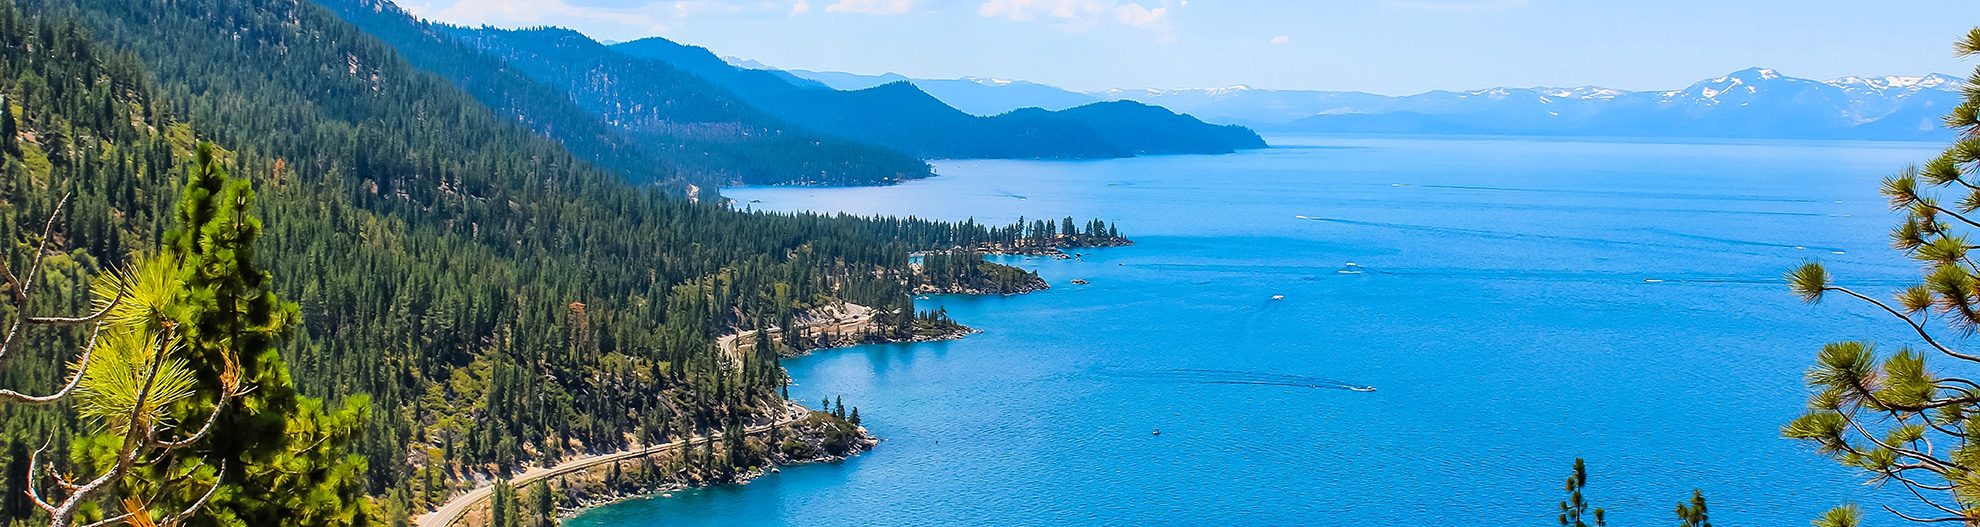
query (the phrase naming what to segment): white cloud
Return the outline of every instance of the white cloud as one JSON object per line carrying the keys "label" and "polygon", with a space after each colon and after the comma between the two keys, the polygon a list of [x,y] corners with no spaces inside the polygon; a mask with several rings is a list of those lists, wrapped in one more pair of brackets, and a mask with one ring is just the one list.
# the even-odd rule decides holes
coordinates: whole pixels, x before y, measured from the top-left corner
{"label": "white cloud", "polygon": [[882,15],[895,14],[906,14],[913,9],[914,0],[839,0],[825,7],[826,12],[843,13],[874,14]]}
{"label": "white cloud", "polygon": [[1084,29],[1096,21],[1109,18],[1122,25],[1133,27],[1153,27],[1161,25],[1167,18],[1170,11],[1166,5],[1151,6],[1136,2],[1123,2],[1119,0],[985,0],[979,8],[978,14],[985,17],[1002,18],[1017,21],[1047,20],[1056,22],[1069,29]]}
{"label": "white cloud", "polygon": [[1139,4],[1123,4],[1114,8],[1117,20],[1124,25],[1136,27],[1142,27],[1154,25],[1162,21],[1168,13],[1167,7],[1148,8]]}
{"label": "white cloud", "polygon": [[795,15],[799,15],[809,13],[811,10],[811,6],[807,0],[797,0],[792,6],[790,10],[790,14]]}
{"label": "white cloud", "polygon": [[1274,45],[1285,45],[1291,43],[1291,38],[1286,35],[1279,35],[1271,38],[1269,42]]}

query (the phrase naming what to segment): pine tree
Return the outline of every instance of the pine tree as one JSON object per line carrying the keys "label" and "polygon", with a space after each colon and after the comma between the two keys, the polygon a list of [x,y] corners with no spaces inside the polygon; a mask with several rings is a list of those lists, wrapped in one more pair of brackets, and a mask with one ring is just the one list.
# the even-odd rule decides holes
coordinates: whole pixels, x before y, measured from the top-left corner
{"label": "pine tree", "polygon": [[861,425],[861,420],[858,408],[856,406],[851,409],[851,412],[848,421],[852,424],[856,426]]}
{"label": "pine tree", "polygon": [[[555,502],[552,496],[550,487],[546,481],[539,480],[530,485],[528,499],[531,516],[529,523],[531,527],[555,527],[557,523]],[[613,465],[615,473],[617,465]]]}
{"label": "pine tree", "polygon": [[[212,387],[195,400],[176,406],[181,422],[200,422],[208,416],[191,414],[210,407],[223,373],[235,367],[251,389],[233,409],[218,416],[222,431],[203,454],[205,466],[226,466],[225,474],[202,473],[202,480],[217,476],[223,487],[195,523],[219,526],[336,526],[365,524],[362,458],[344,453],[361,427],[369,400],[355,396],[337,411],[325,411],[322,401],[297,395],[278,346],[297,323],[297,305],[281,301],[269,288],[270,274],[257,266],[254,244],[263,228],[254,211],[254,192],[249,180],[230,177],[212,143],[201,143],[178,204],[178,224],[165,234],[167,256],[178,259],[183,289],[178,308],[191,358],[188,365],[201,385]],[[197,495],[176,496],[190,503]]]}
{"label": "pine tree", "polygon": [[[1583,518],[1589,516],[1589,506],[1583,496],[1583,490],[1588,482],[1584,461],[1577,457],[1572,472],[1565,484],[1566,499],[1559,504],[1560,512],[1557,522],[1563,527],[1591,527]],[[1594,508],[1592,516],[1594,527],[1606,527],[1604,508]]]}
{"label": "pine tree", "polygon": [[507,479],[498,479],[494,482],[490,505],[491,509],[489,526],[494,527],[521,527],[515,490]]}
{"label": "pine tree", "polygon": [[1708,518],[1706,502],[1702,495],[1702,491],[1694,488],[1694,494],[1689,503],[1679,502],[1676,507],[1676,516],[1680,519],[1682,527],[1711,527],[1712,525]]}
{"label": "pine tree", "polygon": [[18,143],[18,137],[19,131],[17,123],[12,111],[8,107],[8,102],[4,97],[0,97],[0,153],[17,156],[21,154]]}
{"label": "pine tree", "polygon": [[[1806,442],[1841,465],[1862,471],[1872,483],[1901,485],[1919,506],[1882,507],[1903,520],[1919,523],[1980,525],[1980,511],[1972,507],[1980,482],[1971,476],[1980,442],[1980,424],[1969,417],[1980,414],[1980,400],[1974,397],[1975,378],[1969,374],[1980,361],[1968,337],[1980,323],[1975,291],[1980,288],[1980,268],[1971,256],[1974,234],[1980,231],[1980,219],[1972,216],[1980,200],[1980,184],[1975,171],[1980,165],[1980,90],[1969,80],[1960,85],[1961,103],[1951,109],[1942,123],[1957,133],[1957,139],[1937,156],[1884,179],[1881,192],[1903,217],[1890,233],[1892,246],[1919,265],[1915,281],[1881,291],[1836,284],[1820,262],[1810,261],[1786,275],[1792,291],[1803,300],[1814,304],[1833,294],[1867,304],[1912,330],[1903,347],[1882,352],[1870,341],[1847,341],[1824,344],[1805,378],[1809,395],[1806,413],[1782,427],[1783,436]],[[1817,526],[1854,526],[1862,519],[1858,507],[1844,504],[1814,521]],[[1955,55],[1966,58],[1980,57],[1980,28],[1975,28],[1955,44]],[[1905,514],[1899,510],[1925,511],[1923,515]]]}

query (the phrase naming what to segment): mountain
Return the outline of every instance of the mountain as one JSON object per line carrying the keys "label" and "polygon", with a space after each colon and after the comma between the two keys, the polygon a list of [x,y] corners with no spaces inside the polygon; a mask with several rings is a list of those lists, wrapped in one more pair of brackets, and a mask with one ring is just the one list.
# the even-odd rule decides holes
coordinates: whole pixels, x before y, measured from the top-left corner
{"label": "mountain", "polygon": [[[1257,149],[1267,147],[1266,143],[1250,130],[1234,125],[1216,126],[1203,124],[1193,118],[1177,114],[1164,108],[1125,101],[1116,101],[1084,105],[1064,110],[1061,114],[1075,117],[1087,123],[1105,138],[1118,144],[1137,145],[1133,153],[1138,155],[1182,151],[1212,151],[1223,148]],[[1007,115],[1017,116],[1048,113],[1042,109],[1028,108],[1018,110]],[[1183,118],[1197,125],[1182,130],[1172,124]]]}
{"label": "mountain", "polygon": [[933,171],[926,162],[895,150],[820,134],[763,112],[726,89],[663,63],[626,56],[571,30],[551,28],[525,30],[473,29],[446,27],[445,31],[469,46],[491,55],[534,81],[564,93],[580,107],[614,125],[649,148],[658,149],[667,158],[727,181],[748,184],[806,183],[886,183],[931,176]]}
{"label": "mountain", "polygon": [[994,115],[1024,108],[1038,108],[1046,110],[1062,110],[1099,102],[1099,98],[1047,85],[1023,81],[975,77],[966,77],[958,79],[916,79],[911,82],[932,95],[966,112],[979,115]]}
{"label": "mountain", "polygon": [[[357,27],[391,45],[413,65],[437,73],[486,104],[577,152],[627,174],[651,174],[639,178],[673,178],[708,188],[728,184],[877,184],[930,176],[933,171],[921,160],[892,150],[818,135],[769,116],[697,77],[659,65],[627,59],[573,32],[549,29],[514,32],[513,47],[492,50],[463,43],[462,38],[479,32],[423,21],[391,4],[352,0],[326,0],[321,4]],[[585,75],[571,74],[580,65],[571,57],[584,57]],[[548,57],[572,60],[521,60]]]}
{"label": "mountain", "polygon": [[[196,471],[147,467],[138,477],[224,481],[211,506],[268,510],[336,501],[379,509],[367,523],[328,517],[226,517],[247,525],[407,525],[407,515],[528,465],[770,424],[793,408],[777,391],[786,384],[774,347],[803,345],[795,331],[773,341],[762,329],[804,318],[813,307],[855,304],[874,308],[876,326],[908,331],[942,321],[913,313],[908,253],[1023,239],[1025,229],[810,213],[756,214],[679,197],[668,156],[641,147],[567,98],[428,25],[387,23],[404,15],[385,0],[19,0],[0,2],[0,175],[0,231],[12,269],[43,257],[18,248],[48,244],[46,281],[59,296],[36,298],[37,307],[85,309],[94,279],[158,247],[179,216],[213,212],[180,207],[183,188],[195,139],[218,143],[219,160],[256,196],[215,210],[259,219],[234,224],[260,235],[252,250],[237,253],[266,271],[242,287],[292,301],[279,313],[249,314],[257,327],[295,325],[278,350],[289,371],[251,370],[243,376],[262,397],[285,397],[288,386],[341,411],[334,421],[292,421],[286,435],[312,459],[344,460],[349,470],[270,462],[264,454],[221,459]],[[88,436],[110,437],[70,414],[70,404],[25,407],[0,404],[0,460],[9,481],[29,482],[24,453],[45,446],[51,459],[91,460]],[[78,340],[58,335],[31,337],[0,371],[0,385],[47,394],[60,384]],[[718,482],[785,457],[786,451],[739,441],[695,480]],[[198,493],[151,496],[152,485],[130,480],[111,495],[174,511]],[[738,331],[758,331],[756,353],[722,353],[715,339]],[[624,482],[632,489],[687,483],[670,471]],[[0,524],[30,520],[28,506],[12,499],[0,507]],[[324,487],[324,491],[273,495],[270,483]],[[212,457],[203,444],[170,454],[175,461]],[[709,118],[740,118],[741,108],[711,108]],[[85,475],[99,465],[83,460],[63,469]],[[213,441],[246,441],[228,428]],[[859,435],[837,426],[840,445]],[[41,236],[43,220],[55,225],[56,236]],[[272,449],[304,456],[283,440]]]}
{"label": "mountain", "polygon": [[1373,113],[1384,109],[1389,97],[1367,93],[1296,90],[1262,90],[1243,85],[1221,88],[1193,89],[1113,89],[1093,94],[1104,100],[1130,100],[1159,105],[1218,122],[1283,123],[1323,113]]}
{"label": "mountain", "polygon": [[829,72],[802,70],[780,70],[768,67],[759,63],[747,62],[737,64],[742,68],[769,71],[780,71],[797,78],[822,84],[832,89],[849,91],[866,89],[897,82],[913,82],[914,79],[894,73],[888,73],[876,75],[868,75],[839,72]]}
{"label": "mountain", "polygon": [[1951,134],[1937,126],[1937,118],[1956,105],[1962,80],[1944,75],[1864,78],[1854,77],[1820,81],[1791,77],[1771,69],[1748,68],[1671,91],[1629,91],[1590,86],[1563,88],[1495,88],[1467,91],[1436,91],[1397,97],[1363,93],[1256,89],[1244,86],[1194,90],[1112,90],[1098,94],[1104,98],[1157,104],[1219,122],[1243,123],[1261,129],[1292,132],[1473,134],[1922,140],[1947,138]]}
{"label": "mountain", "polygon": [[[1137,125],[1154,127],[1148,138],[1101,133],[1100,129],[1117,128],[1123,123],[1103,121],[1120,115],[1112,111],[1065,113],[1050,111],[1025,112],[985,117],[962,112],[909,82],[896,81],[856,90],[838,90],[823,82],[806,79],[791,82],[789,73],[737,67],[705,49],[653,37],[610,47],[627,55],[661,62],[728,89],[757,108],[803,127],[855,141],[888,147],[924,158],[1094,159],[1146,154],[1225,153],[1263,143],[1247,130],[1234,140],[1230,128],[1207,124],[1188,116],[1165,112],[1166,117],[1138,120]],[[1191,137],[1188,141],[1156,140],[1154,136]]]}
{"label": "mountain", "polygon": [[[1007,113],[1025,108],[1039,108],[1047,110],[1062,110],[1102,101],[1098,97],[1033,82],[979,77],[966,77],[955,79],[912,79],[898,74],[864,75],[847,73],[798,70],[783,70],[783,72],[802,79],[813,81],[841,90],[858,90],[895,82],[907,81],[940,100],[960,110],[974,115],[989,116]],[[743,62],[739,66],[755,69],[768,69],[759,63]]]}

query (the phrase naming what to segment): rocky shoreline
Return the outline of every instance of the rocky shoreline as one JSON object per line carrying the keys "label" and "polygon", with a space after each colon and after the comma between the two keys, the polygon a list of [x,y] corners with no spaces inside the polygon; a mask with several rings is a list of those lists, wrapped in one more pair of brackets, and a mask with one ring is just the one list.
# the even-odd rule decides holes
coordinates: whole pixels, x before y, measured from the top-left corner
{"label": "rocky shoreline", "polygon": [[[726,485],[745,485],[757,478],[780,472],[783,467],[843,461],[873,448],[880,442],[864,428],[835,418],[825,412],[810,412],[810,417],[780,428],[785,443],[771,449],[770,464],[747,469],[725,478],[705,478],[698,475],[677,473],[664,480],[640,483],[614,482],[615,477],[627,471],[626,464],[666,464],[651,457],[621,462],[563,478],[561,492],[565,501],[577,505],[557,508],[559,521],[569,519],[594,508],[637,499],[664,499],[679,491]],[[838,452],[830,443],[835,440],[848,441]],[[833,438],[833,433],[852,434],[849,438]]]}
{"label": "rocky shoreline", "polygon": [[1071,259],[1077,257],[1077,252],[1067,252],[1073,249],[1091,249],[1132,246],[1133,241],[1123,238],[1086,240],[1076,245],[1021,245],[1015,246],[987,245],[976,248],[977,252],[988,255],[1013,256],[1046,257],[1057,259]]}
{"label": "rocky shoreline", "polygon": [[981,330],[959,325],[957,329],[929,334],[918,334],[905,338],[895,338],[877,334],[870,334],[859,337],[848,337],[835,340],[818,342],[816,346],[807,346],[783,350],[779,353],[782,358],[793,358],[811,355],[818,352],[871,344],[918,343],[957,340],[982,332]]}
{"label": "rocky shoreline", "polygon": [[1005,287],[994,286],[984,287],[967,286],[960,284],[950,284],[945,287],[940,287],[930,284],[921,284],[912,292],[916,295],[944,294],[988,296],[996,295],[1007,296],[1024,294],[1051,289],[1049,283],[1039,277],[1033,276],[1023,283]]}
{"label": "rocky shoreline", "polygon": [[[644,484],[614,484],[597,469],[586,471],[584,478],[566,478],[563,490],[566,502],[576,506],[558,508],[558,519],[568,519],[594,508],[637,499],[663,499],[678,491],[722,485],[745,485],[757,478],[780,472],[782,467],[816,463],[838,462],[872,449],[881,442],[864,428],[822,412],[811,412],[811,416],[792,425],[784,443],[771,447],[770,464],[741,471],[726,478],[710,479],[685,475]],[[919,343],[962,339],[982,331],[952,322],[952,326],[919,331],[905,338],[872,331],[840,332],[823,332],[813,335],[797,347],[780,350],[780,357],[794,358],[819,352],[861,345],[887,343]],[[1051,284],[1034,275],[1015,285],[982,287],[953,284],[943,288],[923,283],[912,292],[915,296],[937,294],[1011,296],[1051,289]],[[848,304],[843,309],[819,314],[817,325],[864,325],[874,313],[869,308]],[[977,249],[985,254],[1050,257],[1058,259],[1070,259],[1076,256],[1054,246],[1022,246],[1018,247],[986,247]],[[1132,245],[1131,241],[1115,239],[1078,248],[1114,247]],[[836,453],[828,445],[835,430],[850,437],[839,437],[846,448]],[[718,345],[732,347],[741,345],[743,333],[724,337]],[[622,468],[614,463],[611,474],[617,475]],[[653,463],[649,458],[625,463]],[[784,445],[801,445],[786,451]]]}

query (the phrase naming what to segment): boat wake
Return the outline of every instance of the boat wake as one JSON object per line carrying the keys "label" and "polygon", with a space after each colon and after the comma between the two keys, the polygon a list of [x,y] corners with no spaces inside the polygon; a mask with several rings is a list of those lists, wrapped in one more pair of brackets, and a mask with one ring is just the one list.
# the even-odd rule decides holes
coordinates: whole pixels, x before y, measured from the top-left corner
{"label": "boat wake", "polygon": [[1267,386],[1371,392],[1376,391],[1373,386],[1354,384],[1339,380],[1303,375],[1216,369],[1170,369],[1123,372],[1109,372],[1114,377],[1194,384]]}

